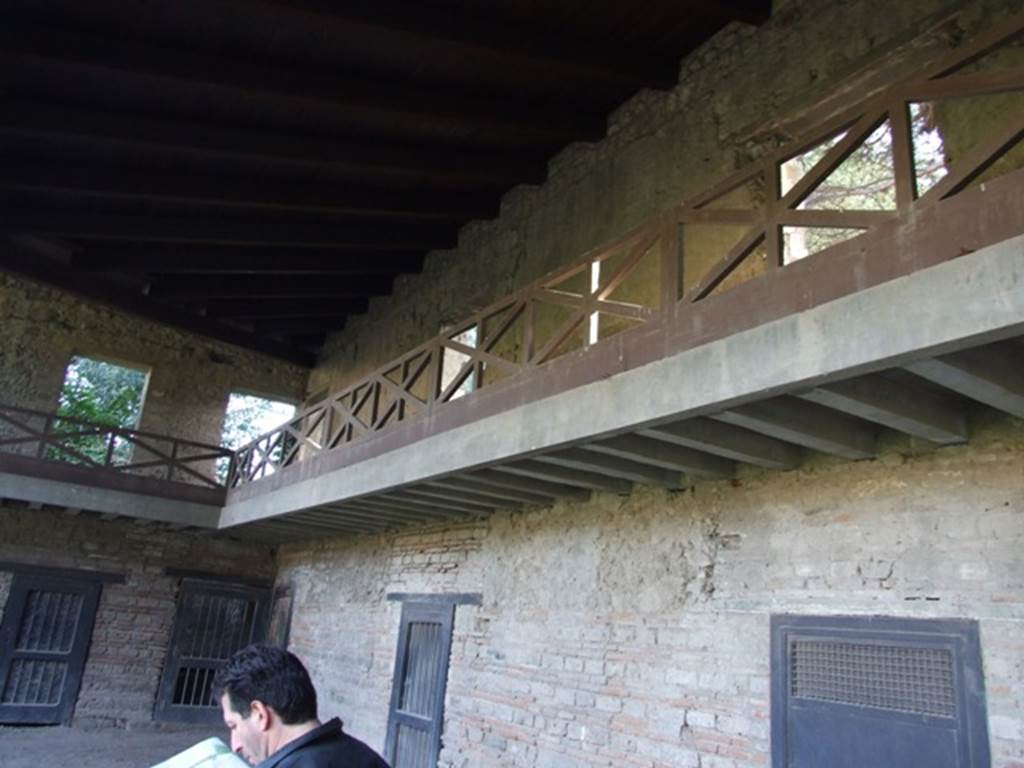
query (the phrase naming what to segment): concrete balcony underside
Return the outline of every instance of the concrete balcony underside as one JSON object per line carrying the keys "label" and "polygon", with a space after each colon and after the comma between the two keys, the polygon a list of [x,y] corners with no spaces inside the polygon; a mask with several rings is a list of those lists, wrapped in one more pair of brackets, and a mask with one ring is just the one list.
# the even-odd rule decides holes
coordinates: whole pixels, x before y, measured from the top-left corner
{"label": "concrete balcony underside", "polygon": [[[311,462],[304,462],[230,493],[218,526],[277,538],[367,533],[407,525],[472,518],[496,510],[586,496],[592,492],[628,493],[633,483],[679,489],[704,479],[732,477],[742,463],[783,471],[797,467],[813,451],[855,460],[872,458],[881,433],[888,429],[942,445],[968,441],[967,413],[976,408],[990,408],[1024,419],[1024,237],[1016,237],[957,258],[640,366],[393,447],[386,433],[363,443],[357,452],[339,450]],[[472,416],[474,403],[460,405]]]}
{"label": "concrete balcony underside", "polygon": [[634,484],[678,489],[708,479],[731,478],[744,463],[780,472],[798,467],[814,451],[856,460],[870,459],[886,430],[942,445],[968,441],[967,413],[984,407],[1024,418],[1024,235],[887,282],[579,386],[480,416],[475,396],[453,405],[466,423],[415,439],[388,433],[286,469],[229,493],[222,508],[218,491],[177,487],[142,478],[99,476],[89,470],[9,456],[0,467],[0,496],[35,507],[51,506],[275,541],[377,532],[398,527],[475,518],[493,511],[588,497],[592,492],[628,493]]}

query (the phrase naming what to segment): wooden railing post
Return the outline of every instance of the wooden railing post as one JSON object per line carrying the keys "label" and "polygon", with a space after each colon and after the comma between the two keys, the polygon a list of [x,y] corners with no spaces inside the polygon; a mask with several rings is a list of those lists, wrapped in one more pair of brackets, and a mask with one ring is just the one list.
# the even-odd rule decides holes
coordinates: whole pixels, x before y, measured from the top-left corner
{"label": "wooden railing post", "polygon": [[40,437],[37,453],[37,457],[41,459],[45,458],[46,449],[48,445],[48,435],[50,435],[53,429],[54,419],[53,415],[47,415],[45,418],[43,428]]}

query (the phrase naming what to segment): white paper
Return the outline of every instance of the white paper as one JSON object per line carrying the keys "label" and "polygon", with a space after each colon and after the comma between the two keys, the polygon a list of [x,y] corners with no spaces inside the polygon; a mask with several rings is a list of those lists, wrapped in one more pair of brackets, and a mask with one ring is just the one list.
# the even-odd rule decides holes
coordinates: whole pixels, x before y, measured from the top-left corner
{"label": "white paper", "polygon": [[198,743],[165,761],[151,767],[154,768],[249,768],[248,764],[242,758],[231,752],[230,748],[219,738],[213,737]]}

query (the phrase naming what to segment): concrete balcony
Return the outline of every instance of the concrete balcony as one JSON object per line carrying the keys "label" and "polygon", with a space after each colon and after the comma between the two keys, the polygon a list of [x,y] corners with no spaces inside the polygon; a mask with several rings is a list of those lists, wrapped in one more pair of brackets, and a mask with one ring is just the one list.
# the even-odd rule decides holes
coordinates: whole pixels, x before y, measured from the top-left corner
{"label": "concrete balcony", "polygon": [[[673,489],[744,474],[750,466],[772,471],[792,470],[816,452],[859,461],[874,457],[878,443],[899,434],[934,446],[968,441],[970,416],[985,408],[1024,419],[1024,171],[1014,150],[1024,133],[1021,114],[970,128],[971,146],[936,178],[924,178],[916,158],[914,103],[1024,91],[1020,70],[960,71],[1018,35],[1024,20],[1018,18],[842,113],[824,116],[817,127],[693,199],[674,204],[638,228],[482,310],[312,406],[234,455],[226,487],[196,488],[165,478],[113,476],[108,466],[55,467],[41,455],[6,457],[0,496],[141,516],[280,540],[324,535],[359,534],[604,492],[627,494],[635,483]],[[883,136],[892,202],[864,201],[862,192],[835,182],[835,174]],[[817,199],[832,184],[830,201]]]}
{"label": "concrete balcony", "polygon": [[175,527],[215,528],[227,492],[219,473],[226,476],[233,454],[223,448],[167,436],[106,425],[0,403],[0,498],[22,502],[34,508],[57,507],[73,513],[88,511],[111,517],[131,517],[142,521],[166,523]]}

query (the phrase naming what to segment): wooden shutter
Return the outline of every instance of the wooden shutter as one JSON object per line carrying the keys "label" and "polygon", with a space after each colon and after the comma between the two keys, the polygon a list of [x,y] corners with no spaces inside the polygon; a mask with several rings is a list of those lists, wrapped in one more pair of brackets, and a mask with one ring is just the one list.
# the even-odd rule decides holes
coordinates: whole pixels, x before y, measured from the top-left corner
{"label": "wooden shutter", "polygon": [[15,574],[0,630],[0,723],[43,724],[69,723],[77,696],[94,623],[101,587],[98,582],[39,575]]}
{"label": "wooden shutter", "polygon": [[392,768],[436,768],[441,746],[444,703],[449,661],[455,604],[451,602],[441,603],[408,602],[403,605],[385,751]]}

